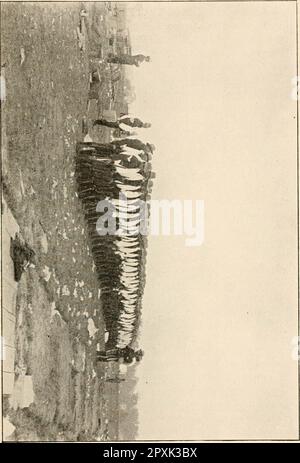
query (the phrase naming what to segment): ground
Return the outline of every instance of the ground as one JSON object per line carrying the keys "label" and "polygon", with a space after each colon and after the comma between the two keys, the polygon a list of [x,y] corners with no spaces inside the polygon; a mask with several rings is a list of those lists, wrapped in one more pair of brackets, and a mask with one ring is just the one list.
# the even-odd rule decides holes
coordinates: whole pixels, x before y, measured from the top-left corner
{"label": "ground", "polygon": [[[19,284],[17,300],[16,351],[15,372],[29,374],[33,376],[34,401],[29,408],[13,410],[7,399],[4,403],[5,413],[16,427],[13,440],[99,440],[115,439],[118,434],[118,385],[104,381],[105,370],[95,364],[96,344],[104,345],[104,325],[99,297],[98,282],[88,242],[87,228],[84,221],[82,206],[77,196],[74,174],[75,143],[82,138],[82,117],[87,115],[90,64],[87,51],[80,51],[76,34],[81,9],[86,6],[90,15],[95,14],[103,18],[102,40],[106,43],[105,19],[108,11],[104,2],[95,6],[78,3],[54,3],[1,3],[1,63],[5,72],[7,98],[2,109],[2,152],[3,195],[18,223],[23,237],[36,253],[35,266],[24,273]],[[109,99],[109,88],[104,85],[100,102],[105,109]],[[100,108],[93,103],[91,107],[97,112]]]}

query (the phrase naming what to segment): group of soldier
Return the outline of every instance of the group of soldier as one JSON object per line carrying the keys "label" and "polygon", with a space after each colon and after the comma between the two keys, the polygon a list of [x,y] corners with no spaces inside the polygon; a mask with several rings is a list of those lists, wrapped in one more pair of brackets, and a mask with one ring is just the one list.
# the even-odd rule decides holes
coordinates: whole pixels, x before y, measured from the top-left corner
{"label": "group of soldier", "polygon": [[[119,136],[114,138],[110,143],[104,144],[85,142],[77,144],[77,155],[76,172],[79,196],[82,200],[92,242],[92,250],[101,289],[101,301],[109,337],[104,351],[98,352],[98,361],[117,361],[121,359],[126,363],[141,359],[143,354],[140,350],[136,351],[130,347],[137,329],[140,314],[141,300],[143,294],[145,277],[144,271],[147,248],[147,237],[140,233],[140,225],[144,217],[141,213],[141,203],[145,204],[150,198],[153,184],[152,157],[155,147],[151,144],[142,141],[130,131],[152,126],[137,118],[124,115],[113,123],[103,118],[94,121],[94,125],[106,126],[117,131]],[[112,213],[116,218],[118,232],[113,235],[100,233],[97,224],[101,215],[96,209],[98,202],[108,200],[112,206]],[[125,233],[119,233],[125,220],[126,228]]]}
{"label": "group of soldier", "polygon": [[[94,121],[93,126],[103,126],[113,129],[113,140],[107,144],[101,144],[90,142],[79,143],[77,147],[77,176],[79,195],[83,203],[92,243],[92,250],[97,270],[101,293],[101,301],[109,337],[104,350],[97,353],[98,361],[117,361],[122,360],[126,363],[130,363],[134,360],[139,361],[144,353],[140,350],[136,351],[131,347],[138,325],[145,280],[145,263],[147,248],[147,236],[141,234],[139,228],[144,217],[141,213],[141,203],[145,204],[150,198],[153,184],[152,159],[154,148],[152,144],[143,142],[137,135],[137,130],[150,128],[151,124],[126,114],[120,116],[117,121],[109,121],[103,118]],[[96,211],[97,203],[109,198],[120,231],[122,222],[126,222],[126,233],[100,235],[97,229],[98,218],[102,215]],[[150,61],[150,57],[141,54],[135,55],[109,53],[105,61],[112,64],[140,66],[141,63]]]}

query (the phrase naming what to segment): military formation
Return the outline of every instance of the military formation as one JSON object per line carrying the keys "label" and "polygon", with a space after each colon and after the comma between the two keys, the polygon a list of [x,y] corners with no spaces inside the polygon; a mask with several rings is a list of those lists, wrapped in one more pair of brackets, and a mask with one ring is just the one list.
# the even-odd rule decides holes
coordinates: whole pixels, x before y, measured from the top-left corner
{"label": "military formation", "polygon": [[[133,359],[141,360],[143,351],[135,351],[130,346],[133,341],[138,327],[145,282],[145,265],[147,250],[147,236],[140,231],[145,229],[144,219],[148,217],[148,202],[150,198],[153,184],[152,158],[155,147],[151,144],[143,142],[134,135],[122,137],[122,133],[127,131],[124,127],[134,129],[151,127],[149,123],[144,123],[140,119],[124,115],[114,123],[103,119],[94,120],[94,125],[106,126],[121,131],[121,136],[106,144],[83,142],[77,144],[76,175],[78,186],[78,194],[83,204],[85,217],[88,224],[93,254],[101,290],[101,301],[107,330],[109,334],[105,350],[98,353],[98,361],[117,361],[121,358],[127,363],[131,363]],[[99,231],[99,219],[108,217],[109,211],[112,221],[116,226],[115,233],[103,228]],[[108,204],[108,212],[98,206],[101,201]]]}

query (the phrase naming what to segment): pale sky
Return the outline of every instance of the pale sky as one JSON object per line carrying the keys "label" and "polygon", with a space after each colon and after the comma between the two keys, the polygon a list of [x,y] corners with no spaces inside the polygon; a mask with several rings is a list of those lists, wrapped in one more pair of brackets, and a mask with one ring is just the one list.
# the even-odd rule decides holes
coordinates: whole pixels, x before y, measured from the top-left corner
{"label": "pale sky", "polygon": [[141,344],[146,354],[138,369],[139,379],[138,387],[140,420],[139,439],[261,439],[297,437],[297,362],[292,359],[292,338],[297,335],[296,238],[296,103],[291,98],[291,80],[296,74],[295,45],[295,4],[288,2],[240,3],[158,3],[130,4],[130,27],[134,53],[150,54],[152,60],[131,72],[137,98],[130,111],[154,125],[148,132],[149,140],[157,146],[152,167],[157,172],[153,193],[155,199],[200,199],[205,201],[205,242],[201,247],[187,248],[182,237],[154,237],[149,240],[146,289],[144,297]]}

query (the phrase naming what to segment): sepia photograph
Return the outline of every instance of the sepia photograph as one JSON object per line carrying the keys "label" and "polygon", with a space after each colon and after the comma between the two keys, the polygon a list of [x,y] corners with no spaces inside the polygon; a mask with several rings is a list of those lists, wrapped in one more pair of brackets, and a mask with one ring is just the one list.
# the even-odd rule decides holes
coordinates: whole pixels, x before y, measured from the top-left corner
{"label": "sepia photograph", "polygon": [[[299,441],[299,220],[298,1],[241,1],[8,1],[1,2],[1,103],[1,442],[87,442],[91,443],[162,442]],[[112,453],[106,457],[131,456]],[[191,445],[186,456],[193,457]]]}

